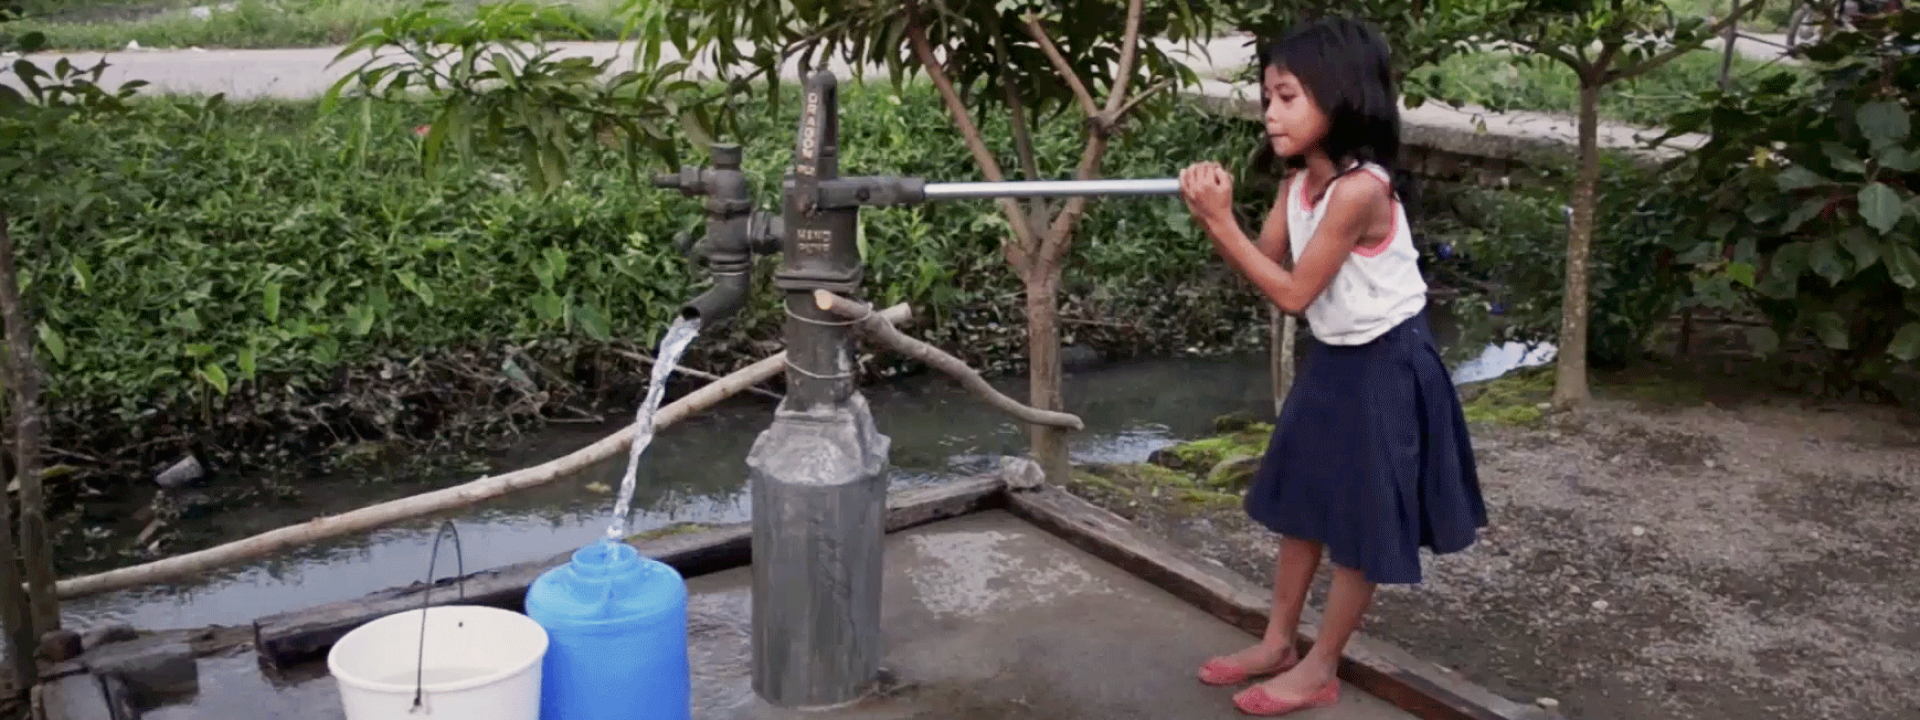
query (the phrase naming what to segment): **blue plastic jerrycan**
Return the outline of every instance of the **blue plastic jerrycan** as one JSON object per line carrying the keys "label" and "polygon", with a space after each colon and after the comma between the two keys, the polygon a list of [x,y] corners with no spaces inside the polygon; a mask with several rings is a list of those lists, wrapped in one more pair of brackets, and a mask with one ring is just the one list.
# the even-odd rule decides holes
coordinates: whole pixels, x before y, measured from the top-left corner
{"label": "blue plastic jerrycan", "polygon": [[541,720],[690,720],[691,683],[688,648],[687,587],[683,577],[670,566],[642,555],[629,544],[603,540],[575,551],[569,563],[543,573],[529,588],[525,602],[526,614],[546,629],[551,639],[543,667]]}

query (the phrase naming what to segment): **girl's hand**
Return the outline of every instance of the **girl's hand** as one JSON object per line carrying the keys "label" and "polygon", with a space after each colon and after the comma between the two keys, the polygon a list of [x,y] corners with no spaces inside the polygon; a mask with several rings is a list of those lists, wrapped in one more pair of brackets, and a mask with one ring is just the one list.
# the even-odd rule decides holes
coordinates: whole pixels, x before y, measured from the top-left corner
{"label": "girl's hand", "polygon": [[1181,195],[1195,219],[1205,227],[1210,229],[1231,221],[1232,178],[1218,163],[1209,161],[1193,164],[1184,169],[1180,176]]}

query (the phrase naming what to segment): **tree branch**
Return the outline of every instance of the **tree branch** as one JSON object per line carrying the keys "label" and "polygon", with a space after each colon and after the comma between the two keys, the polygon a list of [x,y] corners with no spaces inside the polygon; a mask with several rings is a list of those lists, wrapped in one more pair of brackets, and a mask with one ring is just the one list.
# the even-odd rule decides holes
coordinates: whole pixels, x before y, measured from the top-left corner
{"label": "tree branch", "polygon": [[[1046,235],[1042,238],[1037,257],[1043,264],[1051,262],[1062,256],[1079,220],[1084,217],[1086,205],[1091,198],[1083,195],[1076,195],[1066,200],[1060,212],[1055,215]],[[1090,133],[1074,176],[1078,180],[1096,179],[1100,163],[1109,142],[1107,133]]]}
{"label": "tree branch", "polygon": [[1620,43],[1612,41],[1602,43],[1599,54],[1588,67],[1579,73],[1579,82],[1583,85],[1591,84],[1596,87],[1601,87],[1613,80],[1609,70],[1622,47]]}
{"label": "tree branch", "polygon": [[1173,83],[1169,80],[1162,80],[1141,93],[1128,100],[1116,111],[1115,116],[1116,123],[1124,119],[1140,104],[1154,95],[1171,87]]}
{"label": "tree branch", "polygon": [[816,307],[853,321],[863,333],[901,353],[919,360],[959,380],[963,386],[996,408],[1030,424],[1082,430],[1085,424],[1074,414],[1036,409],[1016,401],[995,389],[976,371],[957,358],[927,343],[910,337],[901,332],[869,305],[851,300],[826,290],[814,290]]}
{"label": "tree branch", "polygon": [[[909,13],[906,28],[910,48],[930,78],[962,135],[964,141],[987,180],[997,182],[1005,180],[1004,174],[993,154],[985,145],[982,133],[971,117],[951,80],[935,57],[917,6],[909,5],[905,12]],[[1032,221],[1024,209],[1011,199],[1002,197],[998,202],[1009,221],[1017,243],[1003,243],[1003,248],[1010,262],[1024,275],[1029,264],[1032,252],[1040,247]]]}
{"label": "tree branch", "polygon": [[1511,42],[1524,48],[1530,52],[1544,56],[1561,63],[1578,73],[1584,72],[1588,64],[1584,57],[1568,52],[1562,48],[1551,46],[1528,40],[1512,40]]}
{"label": "tree branch", "polygon": [[998,74],[1004,97],[1009,109],[1011,130],[1014,137],[1018,159],[1025,177],[1030,180],[1041,180],[1025,105],[1012,70],[1012,59],[1003,35],[994,33],[994,46],[996,57],[999,63]]}
{"label": "tree branch", "polygon": [[[1074,177],[1080,180],[1095,179],[1112,133],[1123,115],[1122,108],[1130,108],[1138,102],[1127,97],[1128,86],[1138,54],[1139,33],[1143,12],[1143,0],[1130,0],[1122,42],[1121,54],[1113,86],[1106,100],[1106,107],[1097,115],[1089,116],[1090,132]],[[1038,256],[1042,264],[1052,263],[1063,255],[1089,200],[1088,196],[1076,196],[1067,200],[1059,213],[1055,215],[1046,235],[1041,240]],[[1029,17],[1030,28],[1038,28],[1037,21]],[[1151,88],[1143,97],[1152,93]]]}
{"label": "tree branch", "polygon": [[1048,35],[1036,14],[1028,13],[1023,18],[1027,33],[1036,43],[1053,68],[1067,84],[1086,117],[1090,120],[1100,117],[1100,108],[1092,96],[1087,86]]}
{"label": "tree branch", "polygon": [[1116,70],[1115,79],[1106,103],[1106,121],[1109,125],[1118,123],[1118,110],[1127,99],[1130,80],[1138,57],[1144,0],[1130,0],[1129,2],[1121,44],[1121,53]]}
{"label": "tree branch", "polygon": [[[1661,52],[1638,63],[1609,72],[1606,80],[1614,81],[1632,78],[1658,68],[1685,54],[1698,49],[1704,45],[1704,41],[1696,44],[1676,44]],[[1764,4],[1759,2],[1750,2],[1718,21],[1703,33],[1703,37],[1709,37],[1721,33],[1755,9]]]}

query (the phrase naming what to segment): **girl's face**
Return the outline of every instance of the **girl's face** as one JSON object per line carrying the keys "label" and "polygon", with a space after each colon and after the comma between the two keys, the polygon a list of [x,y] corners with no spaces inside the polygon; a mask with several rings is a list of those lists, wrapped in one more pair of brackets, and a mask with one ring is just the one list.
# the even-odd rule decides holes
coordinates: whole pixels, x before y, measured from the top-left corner
{"label": "girl's face", "polygon": [[1327,131],[1327,118],[1294,75],[1271,66],[1264,68],[1263,87],[1266,100],[1264,123],[1273,151],[1282,158],[1304,154],[1319,146]]}

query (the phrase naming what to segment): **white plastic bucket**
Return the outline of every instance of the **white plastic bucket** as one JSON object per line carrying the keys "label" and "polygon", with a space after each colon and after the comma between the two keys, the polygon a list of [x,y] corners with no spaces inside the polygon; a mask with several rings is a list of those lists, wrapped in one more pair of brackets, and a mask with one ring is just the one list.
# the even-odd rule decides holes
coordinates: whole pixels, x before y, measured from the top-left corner
{"label": "white plastic bucket", "polygon": [[[391,614],[355,628],[334,645],[328,655],[328,668],[337,685],[347,720],[417,720],[424,717],[452,720],[539,720],[543,661],[550,641],[544,628],[525,615],[491,607],[471,605],[443,605]],[[425,642],[422,648],[422,611],[425,615]],[[416,687],[421,706],[415,709]]]}

